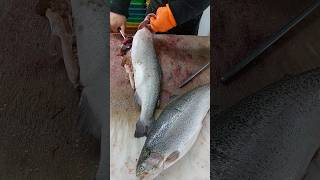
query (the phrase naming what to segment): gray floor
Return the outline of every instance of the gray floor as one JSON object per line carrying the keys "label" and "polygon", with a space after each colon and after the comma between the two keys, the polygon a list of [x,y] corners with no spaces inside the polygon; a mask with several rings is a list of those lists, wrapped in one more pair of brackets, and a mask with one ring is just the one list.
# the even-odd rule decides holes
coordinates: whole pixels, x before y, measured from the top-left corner
{"label": "gray floor", "polygon": [[78,107],[79,95],[67,78],[61,54],[53,55],[49,49],[50,28],[47,19],[36,14],[35,8],[37,0],[24,1],[20,0],[2,0],[0,4],[0,123],[0,180],[67,180],[78,179],[89,180],[94,178],[97,168],[99,157],[99,149],[98,142],[92,137],[88,135],[81,135],[77,122],[78,118]]}

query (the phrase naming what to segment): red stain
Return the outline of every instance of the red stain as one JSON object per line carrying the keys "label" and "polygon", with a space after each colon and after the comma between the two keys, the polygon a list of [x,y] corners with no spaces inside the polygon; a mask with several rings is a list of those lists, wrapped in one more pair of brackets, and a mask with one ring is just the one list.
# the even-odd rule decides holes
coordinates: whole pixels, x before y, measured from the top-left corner
{"label": "red stain", "polygon": [[188,54],[186,55],[188,59],[192,59],[192,54]]}
{"label": "red stain", "polygon": [[170,101],[170,96],[171,98],[172,94],[169,90],[165,89],[162,89],[161,93],[160,98],[161,105],[163,105],[163,102],[165,104]]}
{"label": "red stain", "polygon": [[188,78],[189,77],[192,75],[192,72],[188,71],[190,70],[186,68],[185,67],[184,71],[183,75],[184,73],[184,78]]}
{"label": "red stain", "polygon": [[164,82],[167,82],[172,80],[172,77],[173,79],[171,72],[166,78]]}
{"label": "red stain", "polygon": [[180,39],[174,36],[167,36],[166,40],[166,44],[169,46],[175,47],[176,45],[177,47],[178,42],[179,44]]}
{"label": "red stain", "polygon": [[173,70],[173,74],[176,78],[177,77],[181,76],[181,66],[179,65]]}
{"label": "red stain", "polygon": [[[181,43],[188,43],[183,38],[169,35],[155,38],[154,44],[160,65],[161,65],[163,77],[162,78],[162,89],[167,92],[162,93],[161,101],[168,102],[172,93],[168,90],[172,91],[177,89],[180,84],[189,77],[196,71],[200,68],[199,62],[206,56],[201,56],[198,54],[193,54],[194,51],[185,47],[194,46],[186,44],[186,45]],[[127,91],[126,89],[130,87],[130,84],[128,76],[125,71],[124,67],[121,67],[122,57],[116,55],[119,51],[121,47],[122,40],[120,35],[116,37],[112,36],[110,38],[110,65],[111,87],[117,88],[117,91]],[[126,54],[130,56],[130,53]]]}

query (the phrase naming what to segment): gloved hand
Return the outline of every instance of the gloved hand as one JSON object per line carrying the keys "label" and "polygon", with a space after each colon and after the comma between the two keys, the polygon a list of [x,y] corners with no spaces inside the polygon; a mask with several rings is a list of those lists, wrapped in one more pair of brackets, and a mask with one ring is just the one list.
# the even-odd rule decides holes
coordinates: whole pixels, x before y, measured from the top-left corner
{"label": "gloved hand", "polygon": [[174,17],[168,4],[166,4],[166,6],[158,8],[155,17],[154,15],[150,16],[150,26],[153,32],[166,32],[176,26],[176,21]]}
{"label": "gloved hand", "polygon": [[123,15],[111,12],[110,13],[110,28],[111,32],[119,32],[118,29],[120,28],[123,34],[125,34],[126,24],[126,17]]}

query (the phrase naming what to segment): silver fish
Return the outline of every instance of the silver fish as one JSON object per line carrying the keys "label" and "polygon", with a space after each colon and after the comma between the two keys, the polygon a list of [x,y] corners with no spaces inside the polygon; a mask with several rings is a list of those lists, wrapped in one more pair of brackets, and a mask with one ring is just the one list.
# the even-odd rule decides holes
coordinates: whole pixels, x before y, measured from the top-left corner
{"label": "silver fish", "polygon": [[135,100],[141,107],[141,111],[140,116],[136,124],[136,128],[134,136],[138,138],[146,135],[150,126],[154,119],[154,112],[158,102],[160,91],[161,69],[160,65],[158,61],[154,47],[153,40],[153,34],[146,28],[137,31],[133,39],[131,54],[132,63],[134,76],[135,94]]}
{"label": "silver fish", "polygon": [[187,153],[195,142],[199,134],[202,127],[202,122],[210,108],[210,86],[208,84],[194,89],[169,103],[160,115],[158,119],[153,123],[139,158],[136,170],[136,175],[142,179],[152,179],[159,175],[164,170],[174,164]]}

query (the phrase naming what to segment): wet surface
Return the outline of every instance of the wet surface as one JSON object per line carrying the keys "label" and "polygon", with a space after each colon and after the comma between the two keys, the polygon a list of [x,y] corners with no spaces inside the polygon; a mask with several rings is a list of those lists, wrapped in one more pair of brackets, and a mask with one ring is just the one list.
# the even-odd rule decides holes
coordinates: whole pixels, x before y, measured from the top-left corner
{"label": "wet surface", "polygon": [[[179,87],[183,82],[185,80],[202,67],[209,61],[209,46],[210,46],[208,37],[179,36],[167,35],[155,35],[154,43],[156,51],[162,70],[163,77],[161,83],[161,108],[169,101],[171,96],[180,94],[192,88],[197,84],[203,84],[208,83],[210,79],[209,74],[210,69],[207,69],[197,76],[188,84],[183,88],[179,89]],[[119,109],[126,107],[135,107],[131,105],[127,105],[127,101],[131,102],[133,90],[130,88],[129,79],[126,74],[124,69],[121,65],[122,57],[117,55],[120,52],[122,37],[119,35],[112,34],[110,37],[110,63],[111,91],[112,97],[118,97],[113,101],[111,103],[114,108]],[[129,99],[122,102],[114,102],[119,99]],[[130,55],[130,50],[127,54]]]}
{"label": "wet surface", "polygon": [[[110,165],[111,179],[117,180],[120,179],[136,179],[135,174],[136,163],[143,145],[145,138],[136,139],[134,136],[135,124],[139,114],[139,110],[134,103],[132,90],[125,70],[121,65],[121,57],[117,55],[121,47],[122,38],[120,35],[110,34],[110,67],[111,87],[110,92],[111,98],[111,102],[110,106],[111,110],[110,133],[111,155]],[[209,37],[203,37],[183,36],[163,35],[156,35],[154,41],[156,52],[163,72],[160,107],[157,111],[157,116],[173,95],[180,95],[189,90],[203,84],[209,83],[210,79],[209,75],[210,69],[207,69],[197,76],[188,84],[179,90],[179,85],[191,75],[207,63],[209,59]],[[202,180],[209,179],[209,128],[210,127],[209,116],[207,116],[202,130],[196,143],[189,153],[176,164],[161,174],[158,179],[162,180],[177,179],[197,179]]]}

